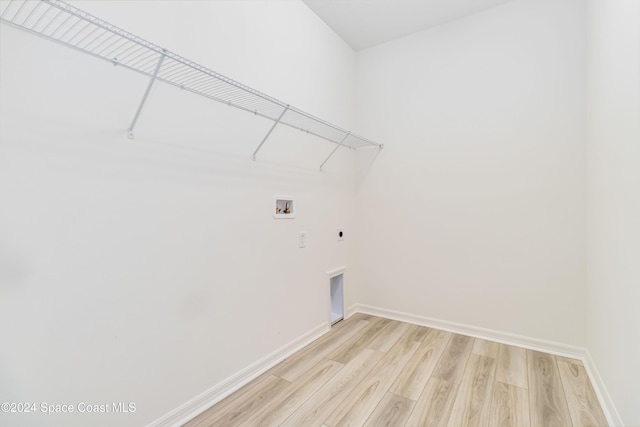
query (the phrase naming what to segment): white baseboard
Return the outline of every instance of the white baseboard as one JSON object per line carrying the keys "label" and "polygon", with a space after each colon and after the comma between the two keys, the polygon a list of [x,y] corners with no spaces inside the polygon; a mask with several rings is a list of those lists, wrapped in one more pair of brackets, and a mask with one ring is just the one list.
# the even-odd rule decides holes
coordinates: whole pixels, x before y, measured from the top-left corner
{"label": "white baseboard", "polygon": [[600,375],[587,349],[585,348],[509,333],[454,322],[431,318],[363,304],[354,304],[347,309],[347,318],[356,313],[360,313],[372,315],[447,331],[459,334],[501,343],[579,360],[583,363],[602,407],[610,427],[618,427],[624,425]]}
{"label": "white baseboard", "polygon": [[294,353],[298,351],[331,330],[329,323],[323,323],[313,329],[242,370],[207,390],[162,417],[151,423],[146,427],[177,427],[184,424],[260,375]]}
{"label": "white baseboard", "polygon": [[583,361],[585,368],[600,402],[610,427],[623,427],[624,424],[613,402],[594,362],[589,351],[587,351],[585,358]]}
{"label": "white baseboard", "polygon": [[[600,375],[587,349],[545,340],[468,325],[361,304],[355,304],[347,309],[347,318],[356,313],[362,313],[391,319],[501,343],[576,359],[582,361],[611,427],[620,427],[624,425]],[[177,427],[182,425],[285,359],[328,332],[331,328],[327,323],[323,323],[244,369],[200,394],[154,422],[150,423],[147,427]]]}
{"label": "white baseboard", "polygon": [[424,326],[459,334],[525,348],[570,358],[583,360],[586,354],[586,349],[580,347],[508,333],[454,322],[436,319],[377,307],[359,304],[349,307],[349,313],[358,312]]}

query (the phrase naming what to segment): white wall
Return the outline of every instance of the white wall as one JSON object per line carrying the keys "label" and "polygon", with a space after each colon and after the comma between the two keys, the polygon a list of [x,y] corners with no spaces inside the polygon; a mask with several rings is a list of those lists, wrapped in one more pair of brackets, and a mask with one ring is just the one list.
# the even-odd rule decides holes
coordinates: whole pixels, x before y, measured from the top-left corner
{"label": "white wall", "polygon": [[634,0],[590,0],[588,4],[589,32],[588,126],[589,131],[588,148],[588,332],[588,348],[625,425],[631,426],[640,425],[640,382],[640,335],[637,330],[640,323],[640,199],[640,4]]}
{"label": "white wall", "polygon": [[[146,86],[146,78],[4,25],[0,29],[0,314],[0,401],[25,401],[58,404],[136,402],[137,410],[134,414],[31,416],[1,415],[10,425],[129,426],[147,424],[329,319],[329,281],[325,272],[348,263],[356,159],[348,149],[339,151],[320,174],[317,168],[334,146],[291,129],[277,129],[253,163],[249,157],[272,123],[160,84],[156,85],[139,121],[134,142],[126,139],[126,131]],[[132,2],[78,2],[80,7],[141,36],[341,126],[352,128],[354,117],[353,83],[355,62],[352,50],[324,25],[303,3],[290,1]],[[298,204],[296,220],[273,220],[271,209],[274,194],[294,195]],[[298,249],[298,231],[308,232],[307,249]],[[334,231],[344,226],[348,238],[337,243]]]}
{"label": "white wall", "polygon": [[585,242],[585,4],[580,0],[517,0],[487,11],[363,51],[357,54],[358,129],[387,143],[378,157],[361,156],[357,193],[357,216],[360,225],[357,243],[359,301],[365,304],[583,347],[586,341]]}
{"label": "white wall", "polygon": [[[316,168],[333,147],[308,136],[279,127],[254,163],[248,159],[271,123],[157,84],[139,122],[135,142],[123,136],[146,85],[146,79],[4,25],[0,26],[0,325],[0,400],[59,403],[135,401],[138,411],[129,415],[10,417],[10,425],[141,425],[153,420],[329,319],[329,289],[326,271],[346,264],[346,304],[362,303],[589,348],[626,425],[640,424],[640,388],[631,378],[639,377],[637,326],[639,213],[640,12],[634,0],[589,0],[589,48],[586,52],[585,2],[578,0],[516,0],[500,7],[359,53],[355,62],[353,52],[300,2],[277,1],[81,2],[80,7],[207,66],[326,119],[386,143],[383,153],[339,151],[321,175]],[[273,194],[294,194],[299,208],[296,220],[273,221],[270,213]],[[300,230],[308,232],[308,248],[297,249]],[[333,233],[344,226],[348,238],[338,244]],[[357,116],[352,88],[357,87]]]}

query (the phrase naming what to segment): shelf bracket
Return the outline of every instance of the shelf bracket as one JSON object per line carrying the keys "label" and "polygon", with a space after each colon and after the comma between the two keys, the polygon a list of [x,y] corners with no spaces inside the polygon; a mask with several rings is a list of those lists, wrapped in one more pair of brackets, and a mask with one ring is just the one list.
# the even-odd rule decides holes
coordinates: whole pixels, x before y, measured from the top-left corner
{"label": "shelf bracket", "polygon": [[322,168],[338,149],[339,148],[340,148],[351,133],[352,132],[347,132],[340,142],[339,143],[324,161],[320,166],[320,171],[322,171]]}
{"label": "shelf bracket", "polygon": [[163,50],[164,53],[161,55],[159,59],[153,74],[149,82],[145,92],[138,108],[131,124],[128,130],[128,139],[134,139],[135,137],[134,129],[140,114],[150,93],[150,92],[159,72],[165,56],[166,50]]}
{"label": "shelf bracket", "polygon": [[289,105],[287,105],[272,126],[252,155],[252,160],[256,162],[256,156],[258,152],[271,134],[274,129],[281,120],[284,115],[289,109]]}
{"label": "shelf bracket", "polygon": [[[159,46],[132,34],[62,0],[0,0],[0,24],[7,24],[65,46],[75,49],[106,61],[110,64],[143,74],[147,79],[147,86],[130,125],[126,130],[130,139],[134,139],[138,119],[150,96],[154,83],[158,81],[171,85],[194,94],[271,120],[272,126],[253,154],[253,161],[278,124],[285,125],[335,144],[346,134],[346,130],[296,108]],[[382,145],[352,132],[340,145],[355,150],[367,147],[378,147],[382,150]],[[288,111],[294,114],[290,121]]]}

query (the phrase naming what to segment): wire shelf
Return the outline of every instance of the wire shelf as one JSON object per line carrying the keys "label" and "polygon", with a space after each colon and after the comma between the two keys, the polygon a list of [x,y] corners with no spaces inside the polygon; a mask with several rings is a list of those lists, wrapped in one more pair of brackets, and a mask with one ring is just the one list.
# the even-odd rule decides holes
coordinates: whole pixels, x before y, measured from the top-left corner
{"label": "wire shelf", "polygon": [[[149,87],[131,127],[131,133],[152,84],[156,80],[274,121],[274,125],[281,124],[300,130],[347,148],[383,147],[383,145],[362,137],[316,117],[185,58],[139,37],[71,5],[59,0],[12,0],[0,2],[0,21],[72,48],[150,77]],[[270,131],[260,145],[269,137]]]}

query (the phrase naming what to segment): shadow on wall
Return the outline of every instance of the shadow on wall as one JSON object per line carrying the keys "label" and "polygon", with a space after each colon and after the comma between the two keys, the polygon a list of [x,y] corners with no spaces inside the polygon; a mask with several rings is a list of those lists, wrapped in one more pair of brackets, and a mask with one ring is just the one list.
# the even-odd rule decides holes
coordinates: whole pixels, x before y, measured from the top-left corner
{"label": "shadow on wall", "polygon": [[0,248],[0,294],[11,289],[17,288],[22,283],[24,283],[28,275],[28,269],[22,258],[19,257],[16,253],[12,253],[4,248]]}
{"label": "shadow on wall", "polygon": [[382,149],[375,148],[377,149],[371,149],[358,151],[357,155],[356,174],[356,182],[357,188],[363,183],[374,164]]}

